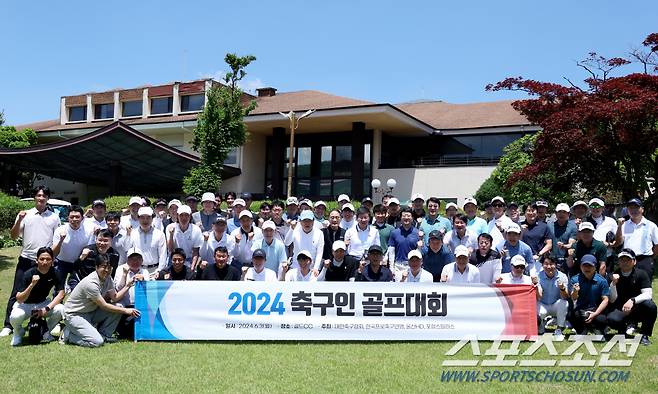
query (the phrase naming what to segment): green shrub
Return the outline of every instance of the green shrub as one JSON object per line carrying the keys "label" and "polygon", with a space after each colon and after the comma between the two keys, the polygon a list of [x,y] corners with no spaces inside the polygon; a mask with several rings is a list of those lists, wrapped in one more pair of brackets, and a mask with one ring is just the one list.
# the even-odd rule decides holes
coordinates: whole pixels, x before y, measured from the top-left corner
{"label": "green shrub", "polygon": [[29,209],[34,206],[33,202],[27,201],[21,201],[19,198],[5,194],[0,191],[0,230],[10,229],[13,225],[16,217],[19,211]]}
{"label": "green shrub", "polygon": [[3,229],[1,230],[0,231],[0,249],[5,248],[7,248],[17,246],[21,246],[22,244],[22,238],[19,237],[19,238],[15,240],[11,238],[10,233],[10,229]]}

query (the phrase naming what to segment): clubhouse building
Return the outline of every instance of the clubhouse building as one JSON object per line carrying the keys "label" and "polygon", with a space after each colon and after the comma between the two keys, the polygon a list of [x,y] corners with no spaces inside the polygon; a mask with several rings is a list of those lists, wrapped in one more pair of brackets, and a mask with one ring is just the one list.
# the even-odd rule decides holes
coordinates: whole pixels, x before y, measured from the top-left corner
{"label": "clubhouse building", "polygon": [[[244,94],[244,101],[255,100],[258,107],[244,120],[248,127],[250,137],[245,145],[233,151],[225,163],[221,191],[251,192],[257,197],[282,197],[286,194],[290,135],[290,121],[279,113],[316,111],[301,120],[294,139],[292,191],[294,195],[318,199],[333,199],[343,192],[355,199],[370,195],[378,202],[382,192],[375,193],[369,184],[377,177],[384,186],[390,177],[398,183],[392,193],[404,201],[417,192],[456,202],[474,194],[495,167],[506,145],[526,134],[540,130],[510,106],[511,101],[464,104],[453,104],[440,101],[422,101],[398,104],[376,103],[311,90],[279,93],[275,88],[260,88],[256,95]],[[49,185],[55,197],[82,204],[88,203],[95,197],[120,194],[141,194],[155,196],[181,195],[182,177],[200,160],[192,148],[193,131],[206,100],[205,92],[217,81],[203,79],[191,81],[61,97],[59,119],[23,125],[16,128],[32,128],[38,132],[39,144],[29,148],[12,150],[0,149],[0,162],[35,171],[44,176],[43,183]]]}

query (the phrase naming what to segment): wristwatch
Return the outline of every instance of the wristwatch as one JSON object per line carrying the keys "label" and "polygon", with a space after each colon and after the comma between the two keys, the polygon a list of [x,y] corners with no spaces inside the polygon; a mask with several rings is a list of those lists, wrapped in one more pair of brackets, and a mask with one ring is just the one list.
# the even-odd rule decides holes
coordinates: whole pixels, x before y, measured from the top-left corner
{"label": "wristwatch", "polygon": [[629,299],[633,302],[634,306],[636,303],[635,297]]}

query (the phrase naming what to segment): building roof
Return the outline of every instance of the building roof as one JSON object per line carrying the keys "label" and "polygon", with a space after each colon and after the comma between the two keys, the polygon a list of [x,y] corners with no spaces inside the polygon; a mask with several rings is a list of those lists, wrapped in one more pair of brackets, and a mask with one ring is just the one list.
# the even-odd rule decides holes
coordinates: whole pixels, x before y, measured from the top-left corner
{"label": "building roof", "polygon": [[463,104],[455,104],[438,101],[419,102],[398,104],[396,106],[405,112],[429,124],[437,130],[511,126],[526,125],[531,124],[523,115],[511,106],[512,100],[487,102]]}
{"label": "building roof", "polygon": [[[116,184],[117,191],[126,193],[143,192],[172,192],[181,190],[183,176],[187,175],[189,169],[198,164],[200,160],[196,155],[184,152],[149,137],[121,122],[114,122],[105,127],[72,139],[20,149],[0,149],[0,161],[41,174],[63,179],[101,186],[112,184],[112,168],[117,168]],[[226,179],[240,174],[240,169],[224,166],[221,178]]]}
{"label": "building roof", "polygon": [[372,102],[344,97],[313,90],[305,90],[296,92],[278,93],[274,96],[260,97],[256,100],[258,105],[252,114],[256,115],[282,112],[297,111],[304,111],[310,109],[314,109],[318,110],[322,109],[354,107],[373,104]]}

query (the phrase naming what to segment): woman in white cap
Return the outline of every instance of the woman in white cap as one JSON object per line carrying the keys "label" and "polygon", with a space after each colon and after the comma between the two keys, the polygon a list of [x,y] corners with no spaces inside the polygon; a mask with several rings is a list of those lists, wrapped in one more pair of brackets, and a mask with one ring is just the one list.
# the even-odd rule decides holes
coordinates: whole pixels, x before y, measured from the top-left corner
{"label": "woman in white cap", "polygon": [[202,232],[208,232],[212,230],[212,226],[216,219],[218,215],[215,209],[216,207],[215,197],[214,193],[207,192],[202,194],[202,210],[192,214],[192,222],[201,228]]}

